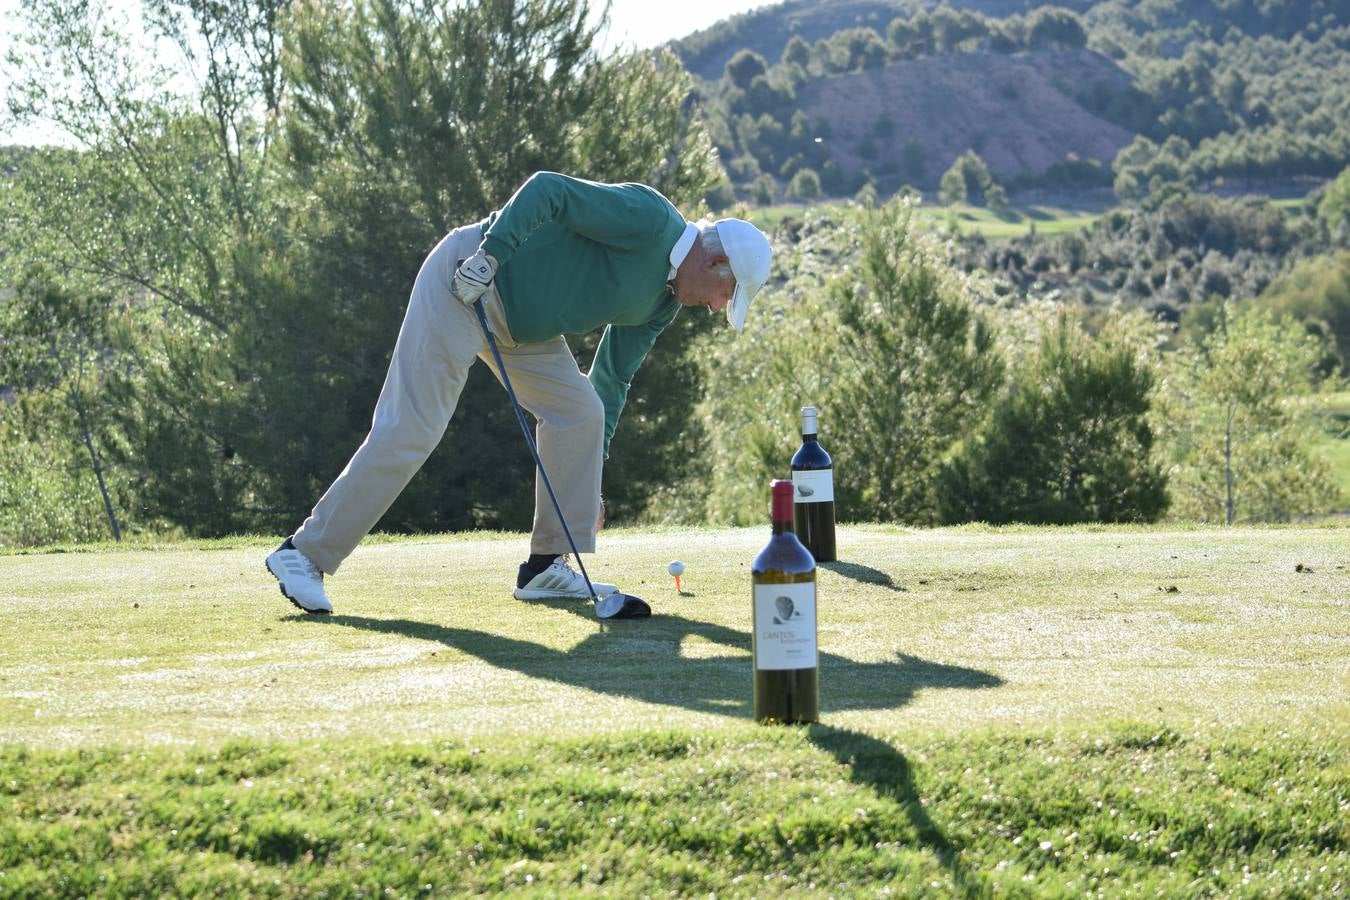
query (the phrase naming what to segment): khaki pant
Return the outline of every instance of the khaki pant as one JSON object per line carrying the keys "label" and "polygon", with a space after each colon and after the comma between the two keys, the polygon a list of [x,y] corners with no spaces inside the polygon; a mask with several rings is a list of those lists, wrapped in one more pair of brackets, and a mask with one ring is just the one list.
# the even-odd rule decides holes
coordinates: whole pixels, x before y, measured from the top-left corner
{"label": "khaki pant", "polygon": [[[482,239],[477,225],[454,230],[431,251],[417,276],[369,434],[294,536],[294,545],[324,572],[333,574],[394,501],[440,441],[452,415],[474,359],[483,359],[496,374],[496,367],[475,311],[452,296],[449,286],[459,260],[475,253]],[[561,336],[544,342],[518,344],[510,337],[499,295],[493,287],[482,300],[513,387],[522,406],[537,418],[537,447],[579,552],[593,552],[599,507],[604,425],[604,407]],[[565,553],[571,550],[537,471],[531,553]]]}

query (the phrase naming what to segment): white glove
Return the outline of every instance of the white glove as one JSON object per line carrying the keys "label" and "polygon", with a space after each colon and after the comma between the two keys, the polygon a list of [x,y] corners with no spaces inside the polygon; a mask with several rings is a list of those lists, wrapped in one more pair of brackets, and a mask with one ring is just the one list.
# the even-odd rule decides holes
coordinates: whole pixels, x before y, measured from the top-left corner
{"label": "white glove", "polygon": [[488,290],[499,265],[494,257],[486,253],[480,248],[474,255],[464,260],[457,269],[452,281],[452,293],[466,305],[472,305]]}

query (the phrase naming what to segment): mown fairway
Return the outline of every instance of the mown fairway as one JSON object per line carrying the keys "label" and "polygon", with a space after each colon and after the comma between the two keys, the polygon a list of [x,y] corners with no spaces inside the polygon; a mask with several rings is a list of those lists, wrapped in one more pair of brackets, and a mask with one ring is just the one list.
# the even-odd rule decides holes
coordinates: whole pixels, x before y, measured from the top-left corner
{"label": "mown fairway", "polygon": [[[810,728],[761,728],[749,722],[748,568],[764,530],[608,531],[590,569],[653,601],[655,619],[601,627],[581,603],[516,603],[505,588],[525,541],[518,535],[479,535],[370,542],[329,582],[338,615],[307,618],[283,601],[260,563],[270,540],[0,556],[0,894],[409,894],[508,889],[545,894],[895,895],[1070,894],[1329,896],[1350,884],[1350,527],[1260,530],[1048,529],[910,531],[880,527],[843,530],[841,555],[820,577],[823,724]],[[686,561],[685,596],[676,596],[665,562]]]}

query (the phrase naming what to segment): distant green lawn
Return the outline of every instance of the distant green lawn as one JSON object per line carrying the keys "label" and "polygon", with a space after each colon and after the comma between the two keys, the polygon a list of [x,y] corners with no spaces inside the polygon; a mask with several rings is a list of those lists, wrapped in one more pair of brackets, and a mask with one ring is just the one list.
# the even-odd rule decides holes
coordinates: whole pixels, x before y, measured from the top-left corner
{"label": "distant green lawn", "polygon": [[[374,540],[361,548],[329,583],[338,615],[307,618],[284,602],[260,563],[271,541],[246,540],[0,556],[0,895],[399,894],[519,890],[538,894],[808,896],[1043,894],[1334,896],[1350,880],[1350,702],[1350,528],[1221,529],[905,529],[877,526],[842,530],[843,561],[820,572],[823,724],[810,728],[763,728],[749,722],[749,564],[765,530],[607,531],[588,569],[652,600],[655,618],[600,626],[582,603],[512,601],[506,588],[525,538],[496,534]],[[680,597],[663,567],[676,557],[688,564]]]}

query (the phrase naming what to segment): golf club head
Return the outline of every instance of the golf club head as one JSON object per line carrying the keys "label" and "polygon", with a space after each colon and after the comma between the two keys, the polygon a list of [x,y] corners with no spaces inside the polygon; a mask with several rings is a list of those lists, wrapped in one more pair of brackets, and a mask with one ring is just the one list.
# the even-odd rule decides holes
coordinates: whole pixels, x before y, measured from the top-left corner
{"label": "golf club head", "polygon": [[628,619],[637,619],[651,617],[651,608],[643,599],[617,591],[603,598],[598,599],[595,606],[597,618],[603,620]]}

